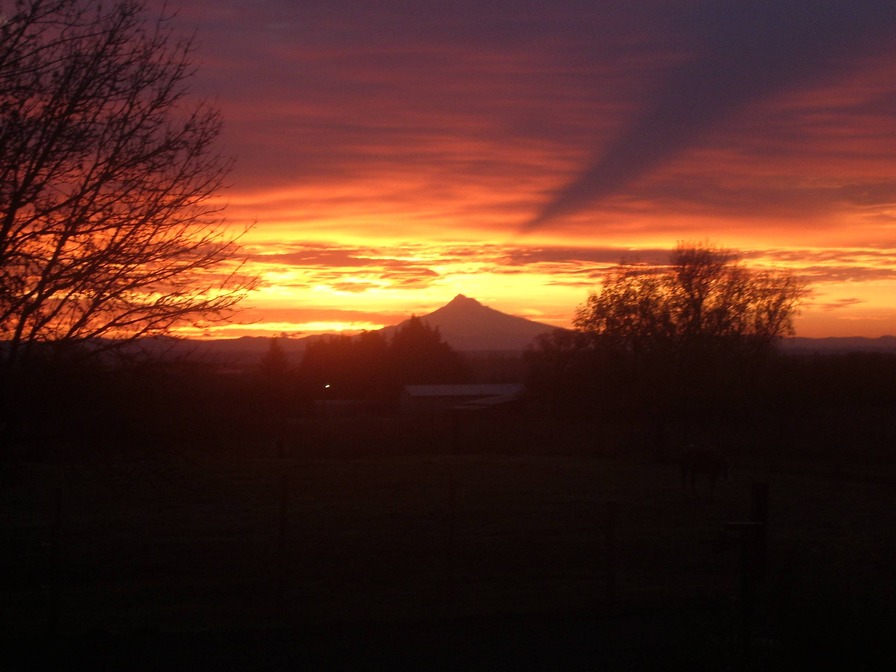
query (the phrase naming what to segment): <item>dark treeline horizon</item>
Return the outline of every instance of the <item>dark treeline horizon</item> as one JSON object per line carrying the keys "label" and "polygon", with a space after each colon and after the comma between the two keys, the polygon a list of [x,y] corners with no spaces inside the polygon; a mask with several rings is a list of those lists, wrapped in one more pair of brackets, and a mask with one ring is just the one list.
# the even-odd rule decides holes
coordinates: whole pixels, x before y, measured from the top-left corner
{"label": "dark treeline horizon", "polygon": [[[416,335],[444,358],[429,372],[419,365],[427,358],[400,357],[401,350],[371,341],[357,347],[354,359],[341,360],[341,371],[325,370],[333,361],[321,355],[342,355],[347,343],[336,338],[297,366],[284,360],[280,369],[270,370],[270,357],[260,359],[256,367],[224,369],[206,362],[123,361],[116,363],[76,362],[49,370],[36,363],[20,372],[15,399],[3,424],[5,453],[28,460],[56,452],[84,457],[110,450],[115,454],[163,455],[185,446],[196,450],[252,452],[254,446],[271,444],[282,423],[314,421],[315,400],[332,399],[377,401],[366,410],[401,421],[396,401],[402,385],[417,383],[526,383],[529,400],[524,420],[562,423],[594,422],[650,432],[661,426],[673,434],[683,427],[712,427],[722,433],[746,426],[767,427],[786,452],[788,443],[812,444],[813,438],[799,434],[842,419],[845,425],[817,439],[818,450],[842,454],[843,459],[892,460],[896,398],[896,353],[864,352],[789,354],[780,351],[750,371],[720,362],[691,372],[686,380],[626,379],[624,372],[597,361],[544,362],[531,354],[460,354],[443,345],[437,333],[421,330]],[[398,361],[406,368],[389,369]]]}

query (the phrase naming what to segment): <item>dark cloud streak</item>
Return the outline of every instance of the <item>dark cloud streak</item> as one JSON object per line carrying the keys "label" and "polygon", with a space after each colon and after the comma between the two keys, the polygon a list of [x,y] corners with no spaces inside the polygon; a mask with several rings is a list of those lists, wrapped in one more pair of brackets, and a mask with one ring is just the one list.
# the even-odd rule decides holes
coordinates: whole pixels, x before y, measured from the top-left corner
{"label": "dark cloud streak", "polygon": [[896,4],[889,0],[707,0],[678,16],[679,38],[690,57],[673,69],[640,114],[583,172],[558,191],[533,219],[525,224],[524,230],[538,229],[602,199],[622,193],[629,185],[705,139],[708,133],[749,105],[793,87],[804,86],[848,72],[856,57],[878,47],[891,35],[896,24]]}

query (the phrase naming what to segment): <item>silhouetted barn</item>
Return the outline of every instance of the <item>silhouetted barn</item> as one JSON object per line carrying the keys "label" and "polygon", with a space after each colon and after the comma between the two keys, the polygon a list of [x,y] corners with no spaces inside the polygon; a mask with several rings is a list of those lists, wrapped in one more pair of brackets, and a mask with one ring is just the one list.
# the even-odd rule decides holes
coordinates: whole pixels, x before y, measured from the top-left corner
{"label": "silhouetted barn", "polygon": [[411,422],[423,422],[419,426],[429,449],[437,449],[441,446],[454,452],[477,452],[494,450],[497,445],[503,443],[500,439],[512,418],[523,411],[526,391],[524,384],[463,384],[458,385],[409,385],[404,388],[400,400],[400,410]]}
{"label": "silhouetted barn", "polygon": [[377,405],[370,401],[355,399],[314,399],[312,404],[314,415],[318,417],[345,418],[349,418],[373,412],[377,409]]}
{"label": "silhouetted barn", "polygon": [[444,384],[440,385],[406,385],[401,393],[400,410],[407,414],[427,414],[456,411],[480,411],[490,409],[511,409],[521,406],[526,392],[525,386],[520,384]]}

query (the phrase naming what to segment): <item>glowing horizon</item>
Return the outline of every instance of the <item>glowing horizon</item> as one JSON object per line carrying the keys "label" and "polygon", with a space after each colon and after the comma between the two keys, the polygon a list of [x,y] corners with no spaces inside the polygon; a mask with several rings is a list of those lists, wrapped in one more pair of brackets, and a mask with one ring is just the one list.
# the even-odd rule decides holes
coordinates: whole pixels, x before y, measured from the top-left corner
{"label": "glowing horizon", "polygon": [[[813,292],[795,323],[800,336],[879,336],[896,334],[896,59],[896,11],[884,0],[838,0],[821,8],[802,0],[765,3],[636,1],[587,5],[520,2],[500,9],[485,3],[420,3],[420,12],[406,12],[400,3],[333,2],[313,7],[277,0],[260,5],[199,0],[184,3],[177,21],[200,34],[195,92],[218,100],[224,119],[223,149],[237,158],[230,189],[221,195],[235,230],[255,224],[243,238],[248,268],[262,277],[236,322],[204,330],[205,336],[357,330],[383,326],[436,309],[461,292],[497,310],[564,327],[606,270],[627,256],[662,262],[679,241],[705,241],[741,252],[746,264],[790,268],[809,281]],[[792,23],[776,20],[785,7]]]}

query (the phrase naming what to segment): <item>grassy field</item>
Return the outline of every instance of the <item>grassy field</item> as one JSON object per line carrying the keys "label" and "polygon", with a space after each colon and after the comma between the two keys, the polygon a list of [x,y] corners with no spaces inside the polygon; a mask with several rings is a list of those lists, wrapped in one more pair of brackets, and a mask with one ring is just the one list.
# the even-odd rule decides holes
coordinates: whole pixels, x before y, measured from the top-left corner
{"label": "grassy field", "polygon": [[[452,440],[439,427],[388,429],[377,420],[328,418],[327,423],[293,429],[280,459],[268,440],[241,452],[169,451],[125,459],[19,461],[5,468],[1,497],[3,669],[63,669],[75,659],[100,668],[152,669],[175,663],[212,665],[217,669],[294,669],[300,665],[369,668],[410,664],[418,669],[570,669],[689,662],[734,669],[812,661],[871,661],[871,652],[894,656],[889,634],[896,602],[896,474],[893,467],[734,455],[730,480],[695,496],[682,491],[677,468],[595,435],[595,427],[511,422],[487,429],[468,426]],[[769,485],[768,557],[765,578],[757,584],[751,628],[744,630],[739,539],[725,524],[750,518],[751,487],[758,481]],[[348,436],[362,437],[374,458],[347,444]],[[449,455],[452,444],[468,452]],[[309,457],[309,442],[321,448]]]}

